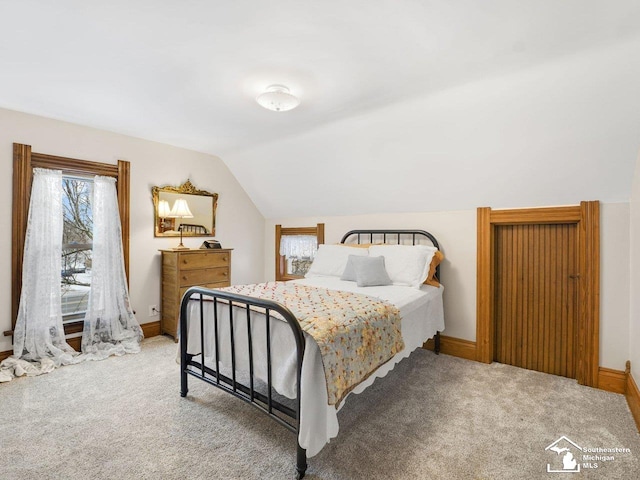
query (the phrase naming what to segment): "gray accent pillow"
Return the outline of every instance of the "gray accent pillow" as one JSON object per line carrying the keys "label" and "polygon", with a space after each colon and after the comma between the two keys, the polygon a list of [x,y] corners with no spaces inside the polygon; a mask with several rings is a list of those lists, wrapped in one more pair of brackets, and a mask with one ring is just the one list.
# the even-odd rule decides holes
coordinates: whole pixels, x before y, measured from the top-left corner
{"label": "gray accent pillow", "polygon": [[354,258],[359,258],[355,255],[349,255],[348,257],[346,266],[344,271],[340,278],[341,280],[352,281],[356,281],[356,276],[355,267],[353,261]]}
{"label": "gray accent pillow", "polygon": [[356,280],[358,287],[380,286],[391,285],[393,284],[385,268],[384,260],[384,256],[370,257],[360,257],[354,256],[352,262],[355,272]]}

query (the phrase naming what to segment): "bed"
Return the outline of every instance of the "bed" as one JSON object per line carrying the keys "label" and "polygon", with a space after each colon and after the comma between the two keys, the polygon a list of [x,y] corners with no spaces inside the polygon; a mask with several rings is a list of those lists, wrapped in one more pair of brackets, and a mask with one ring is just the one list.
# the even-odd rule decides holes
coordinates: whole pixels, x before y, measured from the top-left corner
{"label": "bed", "polygon": [[[444,329],[443,286],[417,285],[358,286],[359,282],[343,279],[339,275],[326,275],[314,273],[315,260],[306,278],[285,283],[274,282],[252,286],[239,286],[216,290],[194,287],[185,292],[181,305],[180,334],[181,396],[188,394],[188,377],[195,377],[230,393],[254,406],[297,435],[296,478],[304,477],[307,467],[307,458],[316,455],[339,431],[337,413],[343,406],[349,395],[361,393],[378,378],[385,376],[399,362],[429,339],[434,338],[436,355],[439,350],[439,332]],[[363,370],[358,358],[346,358],[357,349],[348,346],[340,353],[327,353],[327,345],[317,338],[303,317],[304,310],[296,302],[305,302],[315,308],[315,295],[338,302],[364,302],[364,309],[388,308],[389,316],[396,319],[401,339],[391,339],[393,322],[382,319],[387,312],[379,315],[382,324],[368,319],[361,336],[365,338],[372,330],[377,337],[389,336],[389,351],[382,352],[378,346],[370,348],[379,358],[378,363],[369,361],[371,371]],[[434,236],[422,230],[353,230],[344,235],[341,243],[352,256],[367,256],[382,244],[393,244],[406,253],[405,244],[426,251],[420,245],[427,243],[439,250],[439,245]],[[394,266],[389,249],[385,249],[388,270]],[[343,376],[355,375],[354,385],[344,382]],[[329,375],[335,371],[342,374],[339,381]],[[345,270],[344,264],[336,264],[330,268]],[[439,266],[435,266],[435,276],[439,280]],[[342,367],[335,369],[334,360]]]}

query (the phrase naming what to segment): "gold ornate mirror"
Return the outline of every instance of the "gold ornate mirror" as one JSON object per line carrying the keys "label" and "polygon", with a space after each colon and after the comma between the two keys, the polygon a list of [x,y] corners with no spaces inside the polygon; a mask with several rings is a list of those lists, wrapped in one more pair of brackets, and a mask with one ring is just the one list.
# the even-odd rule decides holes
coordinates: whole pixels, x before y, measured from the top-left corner
{"label": "gold ornate mirror", "polygon": [[215,217],[217,205],[218,194],[196,189],[189,180],[178,187],[168,186],[152,186],[152,192],[154,208],[154,237],[180,236],[181,231],[185,237],[210,236],[215,236]]}

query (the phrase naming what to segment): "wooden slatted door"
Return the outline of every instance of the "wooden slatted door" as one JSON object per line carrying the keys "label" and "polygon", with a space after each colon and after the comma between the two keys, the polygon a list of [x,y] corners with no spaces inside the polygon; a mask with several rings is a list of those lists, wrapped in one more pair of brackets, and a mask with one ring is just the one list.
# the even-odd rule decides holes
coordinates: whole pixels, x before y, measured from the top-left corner
{"label": "wooden slatted door", "polygon": [[495,229],[494,302],[495,329],[494,361],[576,379],[577,321],[577,225],[573,223],[555,224],[497,225]]}

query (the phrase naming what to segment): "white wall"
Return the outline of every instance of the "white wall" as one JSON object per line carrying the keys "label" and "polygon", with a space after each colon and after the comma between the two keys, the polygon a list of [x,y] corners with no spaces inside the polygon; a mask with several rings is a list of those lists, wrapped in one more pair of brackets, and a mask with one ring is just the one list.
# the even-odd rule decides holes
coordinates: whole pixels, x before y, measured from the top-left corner
{"label": "white wall", "polygon": [[600,205],[601,211],[600,223],[601,233],[600,264],[601,268],[600,283],[600,366],[624,371],[626,362],[629,358],[628,330],[629,314],[629,277],[630,273],[629,260],[629,203],[605,204]]}
{"label": "white wall", "polygon": [[[370,215],[280,218],[267,219],[265,223],[265,272],[267,281],[275,279],[275,225],[280,224],[286,227],[303,226],[313,226],[317,223],[325,223],[325,243],[337,243],[347,230],[373,228],[413,228],[424,229],[434,234],[441,244],[445,258],[441,268],[442,281],[445,286],[444,296],[446,329],[444,335],[472,341],[476,340],[476,210]],[[629,354],[628,336],[629,260],[628,253],[629,207],[627,203],[601,204],[601,278],[600,365],[622,371]]]}
{"label": "white wall", "polygon": [[[0,231],[0,239],[5,246],[0,256],[0,284],[4,286],[0,291],[0,332],[11,329],[11,247],[12,189],[12,142],[31,145],[34,152],[50,154],[114,164],[120,159],[131,161],[130,276],[130,291],[132,303],[140,323],[156,321],[158,317],[148,317],[148,305],[160,303],[160,265],[158,249],[176,247],[178,238],[154,238],[153,207],[150,188],[155,185],[178,185],[189,179],[197,188],[219,193],[216,227],[217,235],[223,246],[233,248],[232,261],[232,282],[237,283],[261,282],[263,275],[263,251],[264,219],[225,164],[217,157],[144,140],[26,114],[0,109],[0,164],[4,173],[0,178],[0,211],[4,211],[5,228]],[[0,336],[0,351],[11,350],[10,337]],[[194,248],[201,244],[203,238],[185,238],[184,245]]]}
{"label": "white wall", "polygon": [[628,343],[629,354],[629,358],[631,362],[631,371],[636,383],[640,382],[640,266],[640,155],[638,155],[634,176],[630,206],[630,311]]}
{"label": "white wall", "polygon": [[[108,163],[123,159],[131,162],[131,230],[130,285],[132,301],[140,323],[158,320],[147,316],[147,305],[160,303],[159,279],[160,269],[158,249],[176,246],[177,238],[159,239],[153,237],[153,209],[150,190],[153,185],[180,184],[188,178],[199,188],[220,193],[216,236],[224,246],[233,248],[232,283],[253,283],[274,278],[274,225],[279,223],[285,226],[306,226],[324,222],[327,243],[338,242],[345,231],[357,228],[423,228],[433,232],[442,243],[446,259],[442,266],[448,336],[475,341],[476,261],[476,210],[415,213],[309,217],[264,219],[220,158],[152,142],[16,112],[0,109],[0,162],[5,173],[0,179],[0,208],[4,211],[5,227],[0,233],[0,238],[6,247],[0,255],[0,303],[4,312],[0,317],[0,331],[10,330],[11,253],[12,179],[12,142],[31,144],[34,151]],[[640,298],[629,293],[640,290],[640,160],[638,160],[631,203],[605,203],[601,205],[601,366],[623,370],[626,359],[631,358],[636,380],[640,377]],[[11,350],[10,338],[0,336],[0,351]],[[202,239],[185,238],[186,246],[198,247]]]}

